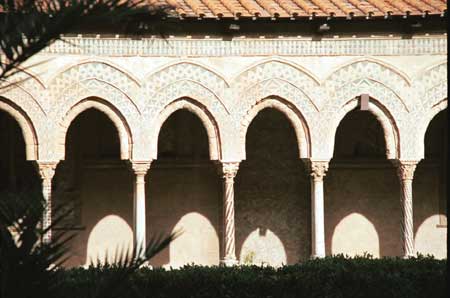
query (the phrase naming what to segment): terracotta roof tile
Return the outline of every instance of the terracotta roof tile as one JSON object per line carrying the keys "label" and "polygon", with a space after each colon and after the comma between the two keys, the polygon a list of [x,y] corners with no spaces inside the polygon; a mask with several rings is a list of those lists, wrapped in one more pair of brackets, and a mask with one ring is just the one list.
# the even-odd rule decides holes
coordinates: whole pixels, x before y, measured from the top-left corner
{"label": "terracotta roof tile", "polygon": [[447,9],[446,4],[447,0],[148,0],[152,3],[165,4],[174,7],[181,17],[224,18],[238,17],[265,18],[320,17],[327,17],[331,16],[340,17],[360,17],[367,16],[372,17],[391,15],[395,16],[416,15],[442,15]]}

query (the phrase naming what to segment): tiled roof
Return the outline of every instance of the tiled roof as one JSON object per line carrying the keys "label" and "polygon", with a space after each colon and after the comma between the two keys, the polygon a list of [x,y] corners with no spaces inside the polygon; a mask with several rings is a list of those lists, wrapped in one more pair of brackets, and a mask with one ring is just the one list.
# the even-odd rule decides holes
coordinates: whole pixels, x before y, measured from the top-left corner
{"label": "tiled roof", "polygon": [[410,16],[443,15],[447,8],[446,0],[149,0],[153,4],[167,5],[175,8],[175,10],[181,18],[235,18],[239,17],[266,18],[286,18],[309,17],[363,17]]}

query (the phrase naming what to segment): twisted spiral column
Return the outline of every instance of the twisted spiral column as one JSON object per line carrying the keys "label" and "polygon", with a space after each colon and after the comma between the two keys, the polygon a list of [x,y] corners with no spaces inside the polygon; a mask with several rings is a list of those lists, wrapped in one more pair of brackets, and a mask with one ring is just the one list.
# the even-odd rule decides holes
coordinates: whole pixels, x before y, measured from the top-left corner
{"label": "twisted spiral column", "polygon": [[223,227],[224,225],[223,233],[224,237],[223,241],[224,245],[224,258],[222,261],[223,264],[227,266],[236,265],[237,261],[235,251],[235,237],[234,204],[234,179],[238,171],[239,163],[235,162],[226,162],[222,164],[222,174],[224,179],[223,190]]}
{"label": "twisted spiral column", "polygon": [[413,208],[412,185],[414,173],[418,161],[397,161],[397,174],[399,178],[401,187],[400,195],[401,209],[402,213],[401,228],[401,233],[403,256],[406,257],[410,257],[414,256],[414,236],[413,213]]}
{"label": "twisted spiral column", "polygon": [[48,229],[47,233],[44,233],[42,241],[45,243],[49,243],[52,237],[52,233],[49,228],[52,223],[52,180],[54,176],[56,168],[58,162],[41,161],[37,161],[38,171],[40,176],[42,180],[42,191],[45,202],[45,206],[42,217],[42,229],[44,230]]}
{"label": "twisted spiral column", "polygon": [[325,257],[325,242],[324,219],[324,202],[323,179],[328,169],[329,162],[322,160],[307,160],[307,170],[311,178],[311,198],[312,240],[312,251],[311,258],[321,258]]}
{"label": "twisted spiral column", "polygon": [[136,176],[135,180],[134,189],[133,212],[133,217],[134,247],[138,249],[142,254],[146,246],[146,208],[145,185],[145,176],[150,167],[151,163],[150,161],[132,161],[131,164],[132,169]]}

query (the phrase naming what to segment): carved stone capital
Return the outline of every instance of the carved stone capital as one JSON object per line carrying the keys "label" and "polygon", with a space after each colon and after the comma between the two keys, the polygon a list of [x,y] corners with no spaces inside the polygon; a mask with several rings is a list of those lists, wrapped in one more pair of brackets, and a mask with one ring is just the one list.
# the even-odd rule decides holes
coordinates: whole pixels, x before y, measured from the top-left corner
{"label": "carved stone capital", "polygon": [[306,162],[306,166],[307,172],[315,181],[319,181],[323,180],[323,177],[326,176],[326,172],[328,171],[329,164],[329,160],[307,160]]}
{"label": "carved stone capital", "polygon": [[145,176],[151,165],[151,161],[130,161],[130,164],[132,169],[136,176]]}
{"label": "carved stone capital", "polygon": [[419,161],[415,160],[395,160],[394,163],[397,169],[397,174],[400,180],[402,181],[409,180],[413,180],[415,170],[417,165]]}
{"label": "carved stone capital", "polygon": [[41,178],[44,182],[49,182],[53,179],[58,162],[56,161],[36,161],[38,168],[39,174]]}
{"label": "carved stone capital", "polygon": [[224,179],[229,180],[230,180],[234,179],[237,174],[239,167],[239,162],[223,162],[222,164],[221,162],[220,173]]}

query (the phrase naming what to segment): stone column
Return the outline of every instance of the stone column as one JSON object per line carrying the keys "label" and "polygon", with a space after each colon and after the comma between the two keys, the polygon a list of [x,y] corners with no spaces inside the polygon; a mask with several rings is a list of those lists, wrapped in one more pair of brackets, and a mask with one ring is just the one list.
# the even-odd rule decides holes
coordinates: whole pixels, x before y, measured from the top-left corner
{"label": "stone column", "polygon": [[323,179],[328,169],[329,162],[320,160],[309,160],[307,163],[308,172],[311,177],[311,215],[312,225],[311,223],[312,231],[312,251],[311,258],[321,258],[325,257],[325,243],[324,220],[324,202]]}
{"label": "stone column", "polygon": [[399,178],[401,187],[400,192],[400,198],[402,215],[401,226],[401,233],[403,256],[406,257],[410,257],[414,256],[414,236],[413,213],[412,183],[415,169],[418,161],[409,161],[399,160],[395,162],[397,167],[397,174]]}
{"label": "stone column", "polygon": [[[58,162],[37,161],[38,169],[40,176],[42,180],[42,188],[43,198],[45,199],[46,205],[43,213],[42,222],[42,226],[43,230],[47,229],[51,226],[52,220],[52,180],[54,176],[56,168]],[[48,230],[43,236],[43,243],[49,243],[52,237],[51,230]]]}
{"label": "stone column", "polygon": [[238,170],[239,164],[238,162],[223,162],[221,168],[221,173],[223,177],[223,245],[224,257],[221,262],[226,266],[236,265],[238,262],[236,258],[235,247],[235,237],[234,204],[234,179],[236,175]]}
{"label": "stone column", "polygon": [[146,245],[146,211],[145,180],[145,176],[150,167],[151,163],[150,161],[132,161],[131,164],[133,170],[136,176],[135,179],[134,189],[133,212],[133,221],[134,243],[134,247],[138,249],[145,249]]}

